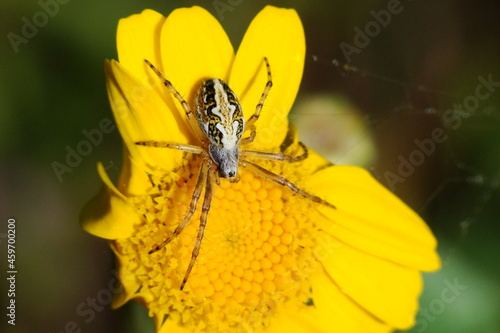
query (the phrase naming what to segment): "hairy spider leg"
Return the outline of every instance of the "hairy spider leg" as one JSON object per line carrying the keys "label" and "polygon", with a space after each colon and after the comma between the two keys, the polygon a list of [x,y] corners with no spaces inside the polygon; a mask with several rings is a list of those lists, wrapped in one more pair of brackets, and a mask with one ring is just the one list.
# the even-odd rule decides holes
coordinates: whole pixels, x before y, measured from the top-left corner
{"label": "hairy spider leg", "polygon": [[197,138],[201,141],[203,145],[206,144],[205,137],[198,125],[193,113],[189,105],[169,80],[167,80],[157,68],[146,59],[144,59],[145,62],[162,81],[164,85],[168,88],[171,93],[179,102],[184,110],[191,127],[193,131]]}
{"label": "hairy spider leg", "polygon": [[262,94],[254,112],[249,118],[246,122],[244,131],[250,130],[250,136],[242,139],[241,145],[244,145],[253,142],[256,136],[256,130],[255,123],[259,117],[265,101],[270,91],[273,84],[272,80],[271,69],[268,59],[264,56],[264,61],[266,65],[267,73],[268,80],[265,86],[265,88]]}

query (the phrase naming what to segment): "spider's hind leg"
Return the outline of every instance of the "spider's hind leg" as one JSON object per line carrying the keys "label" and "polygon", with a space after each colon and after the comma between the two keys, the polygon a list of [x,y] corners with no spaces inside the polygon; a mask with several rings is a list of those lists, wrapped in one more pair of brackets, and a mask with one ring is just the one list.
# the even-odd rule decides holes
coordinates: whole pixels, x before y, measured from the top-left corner
{"label": "spider's hind leg", "polygon": [[162,81],[164,85],[179,102],[185,113],[191,128],[194,133],[199,140],[204,144],[206,143],[205,138],[201,130],[198,125],[193,112],[187,102],[177,90],[170,81],[166,79],[158,69],[146,59],[143,59],[148,66]]}
{"label": "spider's hind leg", "polygon": [[265,101],[268,95],[273,84],[272,80],[271,69],[267,57],[264,57],[264,61],[266,66],[267,74],[268,81],[267,81],[263,92],[254,112],[246,122],[244,131],[250,130],[251,132],[249,137],[244,139],[243,140],[242,144],[247,144],[253,142],[256,135],[256,131],[255,124],[259,117]]}

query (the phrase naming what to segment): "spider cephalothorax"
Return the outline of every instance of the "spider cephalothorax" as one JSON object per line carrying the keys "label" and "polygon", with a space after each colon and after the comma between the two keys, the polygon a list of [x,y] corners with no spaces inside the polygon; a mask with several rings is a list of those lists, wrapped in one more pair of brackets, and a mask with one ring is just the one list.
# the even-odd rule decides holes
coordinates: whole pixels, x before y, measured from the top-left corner
{"label": "spider cephalothorax", "polygon": [[[251,158],[272,161],[278,161],[297,162],[305,159],[308,155],[307,149],[301,142],[300,144],[304,151],[300,156],[292,156],[281,153],[239,149],[241,146],[252,143],[256,135],[255,124],[259,117],[265,100],[272,86],[271,69],[268,60],[264,58],[267,71],[268,80],[260,99],[252,116],[245,122],[241,106],[236,95],[224,81],[215,78],[204,81],[201,85],[195,102],[196,106],[194,114],[188,104],[174,87],[149,61],[145,60],[149,67],[162,79],[164,84],[181,104],[193,131],[201,144],[197,145],[159,141],[138,141],[137,145],[168,148],[175,149],[189,153],[202,155],[202,162],[189,209],[183,220],[172,233],[160,244],[149,252],[156,252],[168,244],[184,230],[196,210],[198,201],[205,185],[205,190],[199,229],[190,262],[180,287],[181,291],[186,284],[199,252],[204,233],[213,194],[214,183],[219,183],[219,177],[225,178],[232,182],[239,182],[238,168],[242,167],[262,177],[288,188],[293,192],[312,201],[336,209],[333,205],[318,197],[302,189],[287,179],[270,171],[247,159]],[[248,137],[242,137],[246,131],[250,132]]]}

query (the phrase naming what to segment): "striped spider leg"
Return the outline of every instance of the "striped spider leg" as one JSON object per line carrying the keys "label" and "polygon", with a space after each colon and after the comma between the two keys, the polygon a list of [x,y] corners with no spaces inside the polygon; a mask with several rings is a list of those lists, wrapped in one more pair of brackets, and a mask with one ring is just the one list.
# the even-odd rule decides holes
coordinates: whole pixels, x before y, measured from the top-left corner
{"label": "striped spider leg", "polygon": [[[172,233],[162,242],[149,252],[151,254],[161,249],[182,233],[190,221],[197,208],[200,197],[205,189],[198,232],[187,270],[180,286],[181,291],[184,288],[198,256],[204,234],[213,195],[214,184],[220,184],[220,178],[225,178],[229,181],[235,183],[239,181],[238,168],[242,167],[261,177],[288,188],[294,193],[315,202],[335,209],[334,205],[302,189],[287,179],[270,171],[247,159],[258,159],[272,161],[285,161],[290,163],[302,161],[309,155],[305,144],[299,143],[304,152],[300,155],[294,156],[281,153],[239,149],[241,146],[252,143],[256,136],[255,123],[259,117],[265,101],[272,86],[271,69],[267,58],[264,58],[268,80],[259,101],[253,114],[245,121],[241,106],[236,95],[224,81],[216,78],[206,80],[202,83],[195,101],[195,111],[193,112],[189,105],[171,83],[147,59],[145,62],[159,78],[181,105],[192,128],[193,132],[199,140],[201,145],[195,145],[157,141],[139,141],[134,144],[144,146],[174,149],[189,153],[201,155],[201,164],[196,184],[193,191],[188,211],[181,222]],[[245,131],[251,131],[248,137],[242,138]]]}

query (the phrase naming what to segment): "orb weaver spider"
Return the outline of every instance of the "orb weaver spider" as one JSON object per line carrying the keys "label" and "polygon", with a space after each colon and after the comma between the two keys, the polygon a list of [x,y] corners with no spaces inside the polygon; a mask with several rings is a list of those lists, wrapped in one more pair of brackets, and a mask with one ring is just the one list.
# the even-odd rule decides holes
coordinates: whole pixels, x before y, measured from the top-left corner
{"label": "orb weaver spider", "polygon": [[[216,78],[206,80],[202,83],[195,101],[195,112],[192,111],[189,105],[169,80],[165,79],[161,72],[152,64],[148,60],[144,60],[147,64],[180,103],[185,112],[190,125],[194,133],[201,143],[200,146],[188,144],[157,141],[143,141],[135,142],[136,145],[174,149],[189,153],[201,155],[202,159],[200,169],[188,211],[182,221],[176,228],[164,241],[149,252],[150,254],[160,250],[178,236],[186,227],[197,208],[198,201],[205,185],[205,190],[199,227],[190,262],[180,287],[183,290],[198,256],[203,238],[214,189],[214,183],[220,184],[220,177],[225,178],[230,182],[235,183],[239,181],[238,168],[242,167],[266,179],[288,188],[294,193],[315,202],[335,209],[334,205],[302,189],[287,179],[247,159],[251,158],[272,161],[285,161],[291,163],[304,160],[309,155],[305,144],[298,142],[304,152],[297,156],[292,156],[281,153],[239,149],[242,146],[252,143],[256,136],[255,124],[259,117],[265,101],[272,86],[271,68],[268,59],[264,57],[268,80],[259,101],[253,114],[245,121],[241,106],[236,95],[224,81]],[[251,130],[248,137],[242,137],[247,130]]]}

